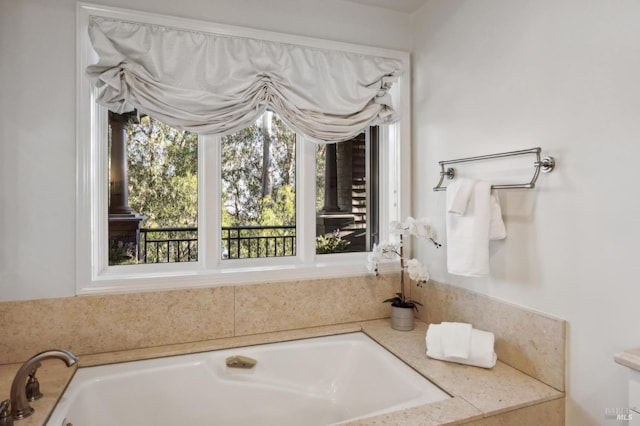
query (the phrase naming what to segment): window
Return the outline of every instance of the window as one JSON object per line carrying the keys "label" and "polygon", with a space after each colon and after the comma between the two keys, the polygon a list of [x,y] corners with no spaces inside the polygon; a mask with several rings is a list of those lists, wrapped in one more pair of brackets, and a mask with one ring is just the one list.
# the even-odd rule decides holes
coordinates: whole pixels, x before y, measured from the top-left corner
{"label": "window", "polygon": [[222,259],[247,259],[254,258],[296,256],[296,134],[286,126],[277,114],[272,111],[266,111],[252,126],[221,138],[221,182],[222,186],[221,217],[222,224],[221,233]]}
{"label": "window", "polygon": [[323,254],[370,251],[377,235],[378,200],[378,165],[377,156],[379,144],[378,137],[378,126],[370,128],[348,141],[317,146],[316,154],[316,254]]}
{"label": "window", "polygon": [[[178,130],[148,116],[138,117],[138,113],[118,114],[109,112],[109,171],[108,244],[109,266],[120,265],[183,262],[198,261],[197,213],[198,199],[198,135]],[[272,111],[267,111],[249,127],[221,138],[221,156],[220,161],[222,196],[220,203],[222,259],[241,259],[296,256],[296,134]],[[377,203],[369,201],[377,195],[376,179],[368,178],[376,172],[369,157],[377,152],[377,126],[345,142],[320,145],[316,147],[316,254],[325,254],[370,251],[372,244],[372,234],[376,234]]]}
{"label": "window", "polygon": [[197,216],[198,208],[198,167],[197,156],[198,136],[192,133],[178,130],[148,116],[138,117],[135,112],[126,114],[109,113],[109,192],[108,215],[108,247],[109,265],[123,265],[174,262],[193,262],[198,260]]}
{"label": "window", "polygon": [[[78,101],[77,290],[78,294],[147,289],[343,276],[366,273],[364,253],[377,238],[384,239],[386,235],[378,235],[377,225],[405,215],[409,197],[409,130],[408,72],[393,86],[403,119],[395,124],[371,128],[351,141],[330,145],[318,145],[289,130],[278,116],[269,111],[253,126],[228,135],[197,135],[164,127],[163,123],[155,123],[170,139],[179,140],[189,146],[188,169],[182,164],[163,164],[165,177],[197,188],[188,207],[179,203],[169,211],[181,214],[170,219],[159,219],[134,193],[128,194],[132,213],[147,217],[139,228],[141,240],[137,266],[110,261],[110,251],[119,246],[129,260],[135,255],[126,252],[126,240],[111,238],[108,212],[113,182],[108,182],[110,167],[109,111],[96,103],[97,90],[84,75],[84,69],[96,61],[86,30],[90,16],[96,15],[164,25],[172,24],[172,18],[78,4]],[[231,161],[250,160],[248,156],[239,156],[232,142],[252,131],[254,141],[251,161],[246,164],[244,186],[257,185],[251,178],[258,177],[260,197],[248,196],[231,175],[240,169],[230,166]],[[279,34],[224,27],[235,35],[259,36],[269,40],[327,48],[346,48],[344,44]],[[334,155],[335,150],[337,210],[331,211],[334,206],[326,203],[328,195],[322,177],[327,175],[327,158]],[[408,54],[353,45],[353,53],[394,55],[408,66]],[[140,122],[127,130],[135,138],[145,133],[153,135],[153,118],[142,116]],[[193,29],[216,32],[215,24],[196,22]],[[190,228],[190,235],[168,230],[165,234],[151,233],[163,228]],[[136,177],[129,175],[130,184],[145,185]],[[177,27],[189,28],[189,21],[179,20]],[[269,172],[264,174],[256,165],[265,165]],[[143,160],[143,152],[129,153]],[[159,199],[168,200],[174,195],[167,193]],[[340,240],[349,241],[347,247],[340,247]],[[330,219],[321,223],[322,214]],[[270,142],[266,151],[265,138]]]}

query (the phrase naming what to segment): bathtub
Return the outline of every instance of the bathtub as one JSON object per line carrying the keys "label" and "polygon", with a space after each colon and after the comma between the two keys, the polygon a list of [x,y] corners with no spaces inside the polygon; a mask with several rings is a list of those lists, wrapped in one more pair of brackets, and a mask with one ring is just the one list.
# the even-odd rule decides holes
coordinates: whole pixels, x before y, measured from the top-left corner
{"label": "bathtub", "polygon": [[[65,426],[70,423],[76,426],[151,426],[206,425],[297,426],[332,425],[450,398],[451,397],[364,334],[351,333],[339,335],[268,344],[78,369],[47,422],[47,426]],[[237,354],[257,360],[255,367],[247,369],[229,368],[224,360]]]}

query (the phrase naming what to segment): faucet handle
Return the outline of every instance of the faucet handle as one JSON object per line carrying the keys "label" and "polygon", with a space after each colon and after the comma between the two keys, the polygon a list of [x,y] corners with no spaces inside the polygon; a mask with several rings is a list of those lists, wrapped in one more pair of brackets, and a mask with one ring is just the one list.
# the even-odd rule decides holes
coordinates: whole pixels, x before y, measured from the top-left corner
{"label": "faucet handle", "polygon": [[12,415],[10,413],[10,400],[8,399],[0,403],[0,426],[13,426],[14,424]]}

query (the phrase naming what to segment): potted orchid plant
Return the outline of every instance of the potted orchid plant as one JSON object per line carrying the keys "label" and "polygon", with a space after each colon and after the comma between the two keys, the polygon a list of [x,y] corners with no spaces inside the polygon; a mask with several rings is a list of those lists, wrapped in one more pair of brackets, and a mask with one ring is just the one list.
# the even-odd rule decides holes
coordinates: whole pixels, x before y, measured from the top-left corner
{"label": "potted orchid plant", "polygon": [[398,235],[399,239],[394,243],[385,242],[375,245],[367,260],[367,267],[369,271],[378,275],[378,264],[385,259],[399,258],[400,264],[400,290],[394,297],[384,300],[383,303],[391,303],[392,310],[391,325],[395,330],[407,331],[413,329],[414,310],[418,310],[417,306],[422,304],[407,297],[405,282],[405,271],[409,276],[409,281],[415,281],[417,285],[421,286],[429,280],[428,270],[418,259],[405,260],[404,247],[404,235],[412,235],[430,242],[438,249],[442,245],[436,241],[437,235],[427,218],[415,219],[409,216],[404,222],[392,221],[390,225],[390,233]]}

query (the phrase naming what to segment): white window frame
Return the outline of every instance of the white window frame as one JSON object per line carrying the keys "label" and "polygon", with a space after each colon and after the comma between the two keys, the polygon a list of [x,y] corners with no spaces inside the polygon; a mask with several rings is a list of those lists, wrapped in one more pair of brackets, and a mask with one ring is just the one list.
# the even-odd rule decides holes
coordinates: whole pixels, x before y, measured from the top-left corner
{"label": "white window frame", "polygon": [[98,60],[91,46],[87,31],[90,16],[99,16],[208,32],[387,57],[402,60],[405,72],[393,89],[394,100],[402,118],[396,124],[381,126],[380,137],[380,240],[388,239],[388,228],[383,225],[406,215],[410,210],[410,65],[408,52],[377,48],[161,15],[83,3],[77,3],[77,95],[76,126],[77,148],[76,251],[76,294],[92,294],[204,286],[226,285],[306,279],[354,276],[366,273],[366,253],[351,253],[315,255],[315,167],[304,167],[305,162],[315,163],[315,145],[299,135],[296,142],[296,222],[297,256],[238,260],[221,260],[220,217],[221,184],[220,165],[220,138],[216,136],[200,136],[198,154],[198,234],[199,260],[195,262],[108,266],[108,191],[106,183],[108,174],[108,155],[106,142],[108,135],[108,111],[96,103],[95,89],[85,74],[86,67]]}

